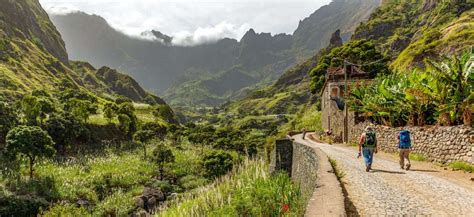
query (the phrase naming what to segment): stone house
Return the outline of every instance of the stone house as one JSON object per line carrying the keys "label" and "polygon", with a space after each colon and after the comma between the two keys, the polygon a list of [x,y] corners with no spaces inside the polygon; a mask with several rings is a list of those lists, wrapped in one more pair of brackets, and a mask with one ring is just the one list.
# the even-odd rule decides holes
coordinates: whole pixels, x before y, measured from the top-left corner
{"label": "stone house", "polygon": [[[324,130],[328,130],[332,129],[333,137],[334,135],[335,142],[346,142],[350,136],[350,130],[358,121],[358,115],[349,110],[348,112],[348,123],[347,130],[345,130],[344,125],[345,113],[344,109],[345,103],[344,99],[346,95],[344,92],[345,88],[345,75],[343,67],[331,67],[327,70],[326,81],[321,92],[321,107],[322,115],[321,119],[322,123],[322,127]],[[350,93],[351,88],[358,85],[367,85],[374,78],[370,74],[360,70],[357,66],[351,65],[347,65],[347,76],[348,92]]]}

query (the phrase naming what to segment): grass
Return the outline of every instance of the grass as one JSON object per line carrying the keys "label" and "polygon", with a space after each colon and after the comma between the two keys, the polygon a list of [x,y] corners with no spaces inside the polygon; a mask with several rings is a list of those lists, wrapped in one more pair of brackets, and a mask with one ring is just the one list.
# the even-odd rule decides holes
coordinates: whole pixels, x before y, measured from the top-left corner
{"label": "grass", "polygon": [[331,165],[338,180],[341,182],[341,180],[344,176],[345,178],[345,173],[339,169],[339,167],[337,165],[337,161],[333,159],[329,158],[329,161]]}
{"label": "grass", "polygon": [[[145,186],[150,186],[154,188],[160,188],[167,192],[179,193],[192,190],[209,184],[209,180],[203,177],[203,169],[200,162],[203,151],[209,151],[208,147],[197,147],[185,142],[177,148],[172,148],[175,156],[175,162],[167,167],[166,172],[176,177],[178,183],[170,184],[169,180],[158,180],[157,166],[150,160],[144,160],[142,150],[120,151],[111,148],[106,150],[105,154],[98,156],[89,155],[84,157],[72,158],[64,162],[59,162],[51,160],[46,160],[37,164],[35,174],[36,178],[32,180],[26,179],[27,169],[24,165],[21,170],[23,177],[20,182],[6,185],[7,180],[0,180],[0,190],[5,193],[12,193],[20,195],[35,195],[35,197],[43,198],[51,203],[49,207],[44,207],[40,214],[46,216],[129,216],[140,209],[135,205],[134,198],[141,195]],[[246,177],[256,174],[261,179],[255,180],[249,177],[246,186],[250,186],[250,181],[260,181],[265,183],[257,185],[263,190],[269,185],[265,181],[268,176],[266,167],[248,163],[246,169]],[[226,186],[226,192],[238,192],[234,187],[245,176],[239,173],[239,177],[232,177],[233,182]],[[91,205],[88,209],[75,207],[75,202],[81,199],[89,201]],[[292,184],[288,177],[287,180],[282,181],[284,187],[288,187],[294,195],[297,189],[287,186]],[[275,185],[280,185],[280,182],[271,182]],[[226,180],[231,178],[222,178]],[[261,171],[262,175],[258,175]]]}
{"label": "grass", "polygon": [[469,163],[460,161],[455,161],[457,162],[453,162],[448,165],[449,167],[454,169],[456,170],[460,170],[472,173],[473,171],[474,173],[474,165]]}
{"label": "grass", "polygon": [[284,214],[290,216],[301,216],[304,210],[304,205],[302,201],[302,197],[298,187],[293,185],[290,178],[286,174],[269,175],[267,166],[263,160],[252,161],[246,160],[242,166],[210,185],[206,186],[185,194],[169,204],[167,209],[156,216],[255,216],[279,216]]}
{"label": "grass", "polygon": [[427,160],[426,156],[425,156],[421,154],[411,152],[409,156],[410,160],[419,161],[425,161]]}

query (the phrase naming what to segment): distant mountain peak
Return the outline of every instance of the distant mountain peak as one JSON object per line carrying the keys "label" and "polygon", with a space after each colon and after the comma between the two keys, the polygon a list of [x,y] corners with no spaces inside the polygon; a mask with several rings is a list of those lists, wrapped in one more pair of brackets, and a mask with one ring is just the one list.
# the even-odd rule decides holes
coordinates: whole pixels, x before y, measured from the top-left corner
{"label": "distant mountain peak", "polygon": [[340,29],[336,30],[332,35],[330,41],[330,45],[337,46],[335,47],[340,46],[343,44],[343,41],[340,35],[341,32]]}
{"label": "distant mountain peak", "polygon": [[159,40],[162,40],[164,44],[170,45],[173,39],[173,37],[167,35],[161,32],[156,30],[152,30],[151,32],[153,36]]}

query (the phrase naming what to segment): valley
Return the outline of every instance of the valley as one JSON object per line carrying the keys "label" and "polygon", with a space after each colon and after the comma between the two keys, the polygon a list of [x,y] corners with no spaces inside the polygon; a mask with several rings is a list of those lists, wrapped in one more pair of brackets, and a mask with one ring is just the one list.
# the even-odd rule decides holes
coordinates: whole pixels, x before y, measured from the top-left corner
{"label": "valley", "polygon": [[[0,216],[330,216],[338,214],[352,216],[395,215],[445,215],[468,216],[472,211],[472,203],[474,80],[474,2],[466,0],[431,1],[359,0],[333,0],[301,21],[293,34],[259,32],[251,27],[240,39],[222,38],[213,42],[186,46],[173,43],[176,37],[152,28],[143,31],[152,38],[133,37],[112,27],[104,17],[75,10],[67,13],[55,14],[45,9],[39,0],[0,0]],[[406,130],[410,132],[411,170],[398,163],[400,132]],[[373,169],[356,156],[366,157],[368,141],[364,141],[373,130],[376,152]]]}

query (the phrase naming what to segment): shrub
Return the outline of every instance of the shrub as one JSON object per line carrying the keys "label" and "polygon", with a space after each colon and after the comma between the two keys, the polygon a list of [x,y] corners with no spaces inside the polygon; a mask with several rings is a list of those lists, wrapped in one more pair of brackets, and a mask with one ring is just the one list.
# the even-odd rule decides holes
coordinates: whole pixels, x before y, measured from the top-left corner
{"label": "shrub", "polygon": [[165,145],[163,144],[161,144],[157,146],[153,153],[153,161],[158,164],[158,169],[160,173],[160,178],[163,178],[164,170],[164,169],[166,165],[175,161],[175,158],[173,154],[171,149]]}
{"label": "shrub", "polygon": [[84,208],[80,207],[76,207],[76,205],[70,204],[57,204],[52,206],[47,210],[45,212],[41,213],[41,216],[46,217],[70,216],[80,216],[84,217],[91,216],[91,214]]}
{"label": "shrub", "polygon": [[202,160],[205,171],[206,176],[211,179],[219,177],[226,174],[233,169],[233,157],[228,152],[220,150],[213,150],[208,153],[205,154]]}

